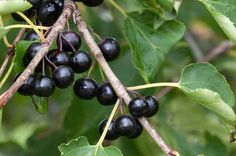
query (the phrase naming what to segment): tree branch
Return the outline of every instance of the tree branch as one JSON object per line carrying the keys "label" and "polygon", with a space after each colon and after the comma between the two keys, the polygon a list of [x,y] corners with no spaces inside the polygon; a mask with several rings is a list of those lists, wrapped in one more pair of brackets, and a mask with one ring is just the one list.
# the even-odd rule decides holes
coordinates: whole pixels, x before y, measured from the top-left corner
{"label": "tree branch", "polygon": [[[99,48],[87,28],[86,24],[81,18],[79,10],[75,10],[76,17],[75,18],[77,25],[78,29],[83,37],[89,48],[92,54],[95,58],[104,72],[107,78],[111,84],[115,91],[118,96],[119,97],[124,100],[127,105],[129,103],[131,99],[125,88],[120,81],[113,72],[103,56]],[[179,156],[178,152],[175,151],[170,148],[163,140],[160,136],[149,123],[145,118],[140,118],[139,120],[140,122],[147,131],[149,134],[167,156]]]}
{"label": "tree branch", "polygon": [[49,49],[52,44],[54,40],[58,35],[59,32],[62,31],[67,21],[71,15],[74,8],[75,9],[76,8],[75,4],[71,1],[73,0],[68,0],[68,1],[65,5],[64,9],[60,17],[59,18],[53,26],[44,43],[42,43],[42,47],[41,49],[36,55],[24,71],[18,78],[12,86],[5,92],[0,96],[0,108],[2,108],[9,100],[15,93],[18,89],[24,82],[24,81],[28,79],[28,78],[33,72],[36,67],[44,56],[45,55],[48,53]]}

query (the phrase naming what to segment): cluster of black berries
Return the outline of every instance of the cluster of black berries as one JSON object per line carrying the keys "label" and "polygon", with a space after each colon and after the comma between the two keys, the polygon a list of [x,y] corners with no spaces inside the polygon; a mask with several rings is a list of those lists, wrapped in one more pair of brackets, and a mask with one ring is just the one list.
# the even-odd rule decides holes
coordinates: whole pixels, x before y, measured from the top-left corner
{"label": "cluster of black berries", "polygon": [[[19,88],[18,92],[23,95],[35,95],[41,97],[49,97],[54,91],[56,87],[63,89],[69,87],[73,83],[74,79],[74,73],[82,73],[88,71],[90,68],[92,63],[92,59],[88,53],[84,51],[80,50],[81,44],[81,37],[76,33],[72,31],[68,30],[63,32],[59,35],[57,39],[57,43],[58,49],[54,49],[49,51],[49,52],[39,64],[36,69],[34,74]],[[117,100],[117,96],[113,97],[109,94],[116,94],[109,83],[104,84],[99,87],[94,80],[86,78],[83,79],[78,79],[74,84],[74,91],[77,96],[86,99],[92,99],[96,94],[98,99],[103,105],[108,105],[112,104]],[[98,44],[105,58],[109,61],[113,60],[119,56],[120,50],[119,44],[117,42],[114,38],[105,38]],[[23,57],[23,61],[25,68],[42,48],[42,44],[38,42],[33,42],[27,49]],[[38,39],[38,35],[32,31],[28,31],[25,37],[25,40],[34,40]],[[50,67],[48,71],[47,69],[48,65]],[[108,95],[104,94],[104,90]],[[50,74],[46,74],[47,71]]]}
{"label": "cluster of black berries", "polygon": [[[58,18],[61,14],[64,6],[64,0],[26,0],[29,2],[33,5],[33,7],[23,12],[28,18],[32,18],[36,15],[38,21],[39,21],[45,26],[49,26],[53,25]],[[74,1],[82,2],[87,6],[91,7],[95,7],[98,6],[103,3],[103,0],[76,0]],[[16,13],[12,13],[12,17],[17,21],[21,22],[25,21],[23,18]]]}
{"label": "cluster of black berries", "polygon": [[[61,14],[64,6],[64,0],[28,0],[33,6],[33,7],[23,12],[28,18],[33,18],[36,14],[37,16],[37,20],[41,22],[44,26],[50,26],[54,24]],[[13,13],[12,16],[14,19],[20,22],[24,21],[24,19],[16,13]]]}
{"label": "cluster of black berries", "polygon": [[[143,116],[147,117],[151,117],[155,115],[158,111],[159,107],[159,104],[156,98],[152,96],[147,96],[143,98],[133,98],[130,102],[128,106],[130,115],[122,115],[118,117],[115,121],[112,121],[108,129],[105,139],[110,140],[114,140],[120,137],[121,136],[125,136],[129,138],[136,138],[142,134],[143,128],[137,118]],[[108,120],[106,119],[105,119],[100,123],[99,128],[99,132],[102,134]]]}

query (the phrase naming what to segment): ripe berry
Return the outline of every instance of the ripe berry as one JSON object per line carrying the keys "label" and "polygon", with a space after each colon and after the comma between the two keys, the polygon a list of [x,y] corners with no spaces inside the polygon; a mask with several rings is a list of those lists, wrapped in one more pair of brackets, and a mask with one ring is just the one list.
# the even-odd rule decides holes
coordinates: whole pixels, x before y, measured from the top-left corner
{"label": "ripe berry", "polygon": [[76,33],[72,31],[65,31],[64,33],[63,31],[61,35],[64,37],[61,37],[61,41],[62,43],[61,44],[60,42],[60,36],[58,36],[57,40],[57,44],[59,48],[61,46],[59,45],[62,44],[62,47],[63,51],[70,52],[72,52],[74,50],[78,50],[80,48],[81,44],[81,37]]}
{"label": "ripe berry", "polygon": [[68,65],[69,67],[70,63],[70,60],[71,58],[69,54],[65,52],[55,52],[58,50],[52,50],[48,53],[50,53],[50,56],[49,57],[52,62],[57,66],[64,65]]}
{"label": "ripe berry", "polygon": [[54,91],[55,90],[55,86],[54,81],[50,78],[46,76],[41,76],[35,80],[34,89],[34,94],[40,97],[49,97]]}
{"label": "ripe berry", "polygon": [[25,40],[29,41],[33,41],[39,39],[39,37],[36,32],[35,34],[35,31],[28,31],[25,36],[24,39]]}
{"label": "ripe berry", "polygon": [[159,108],[159,104],[157,100],[154,96],[146,96],[145,99],[147,101],[148,105],[148,109],[144,116],[147,117],[152,117],[153,116],[158,112]]}
{"label": "ripe berry", "polygon": [[82,0],[82,1],[85,5],[90,7],[94,7],[98,6],[102,4],[104,0]]}
{"label": "ripe berry", "polygon": [[76,95],[81,98],[84,99],[91,99],[96,96],[97,91],[98,87],[97,83],[94,80],[90,79],[78,79],[74,84],[73,88]]}
{"label": "ripe berry", "polygon": [[[110,140],[114,140],[120,137],[119,136],[119,135],[116,131],[114,127],[114,123],[115,123],[113,120],[109,126],[107,133],[105,137],[105,139]],[[108,120],[106,119],[104,119],[99,125],[99,130],[100,134],[102,134],[106,125]]]}
{"label": "ripe berry", "polygon": [[138,137],[142,134],[143,128],[143,127],[140,122],[136,119],[135,119],[137,126],[137,128],[135,132],[132,136],[129,136],[129,138],[133,139]]}
{"label": "ripe berry", "polygon": [[54,0],[54,4],[55,3],[62,8],[64,7],[64,0]]}
{"label": "ripe berry", "polygon": [[43,1],[38,8],[37,12],[38,18],[42,23],[42,24],[46,26],[50,26],[53,25],[60,15],[62,11],[63,7],[64,6],[59,6],[58,4],[53,1]]}
{"label": "ripe berry", "polygon": [[121,115],[123,116],[121,116],[115,120],[115,129],[121,136],[125,136],[130,137],[134,135],[136,131],[137,127],[137,124],[134,118],[131,116]]}
{"label": "ripe berry", "polygon": [[103,39],[99,45],[99,47],[103,55],[107,61],[111,61],[117,58],[120,52],[120,47],[116,40],[113,38],[107,38]]}
{"label": "ripe berry", "polygon": [[[41,45],[42,47],[41,43],[35,42],[31,44],[27,49],[23,59],[24,65],[27,66],[30,62],[41,49]],[[39,64],[38,66],[40,69],[41,64]]]}
{"label": "ripe berry", "polygon": [[72,69],[68,66],[63,65],[61,66],[60,66],[56,69],[55,70],[52,74],[52,79],[54,80],[55,84],[58,88],[66,88],[68,87],[73,83],[74,79],[74,73]]}
{"label": "ripe berry", "polygon": [[98,101],[103,105],[110,105],[114,104],[117,100],[118,97],[117,96],[115,92],[110,83],[106,83],[102,84],[98,89],[97,96]]}
{"label": "ripe berry", "polygon": [[85,72],[85,71],[89,70],[90,66],[91,68],[92,60],[91,58],[86,52],[82,51],[78,51],[80,52],[76,52],[72,55],[71,60],[71,66],[74,72],[79,73]]}
{"label": "ripe berry", "polygon": [[[17,91],[19,94],[27,96],[33,95],[34,87],[35,78],[32,74],[24,83]],[[16,75],[15,80],[19,77],[21,73],[20,73]]]}
{"label": "ripe berry", "polygon": [[135,98],[130,101],[128,106],[130,114],[135,117],[140,117],[144,116],[144,115],[148,110],[148,104],[145,99],[139,98]]}

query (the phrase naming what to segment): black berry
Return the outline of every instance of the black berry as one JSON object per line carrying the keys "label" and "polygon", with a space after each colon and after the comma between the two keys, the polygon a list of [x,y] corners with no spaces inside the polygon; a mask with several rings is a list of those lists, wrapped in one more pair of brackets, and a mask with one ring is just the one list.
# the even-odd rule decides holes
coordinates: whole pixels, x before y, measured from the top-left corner
{"label": "black berry", "polygon": [[91,68],[92,60],[91,58],[86,52],[82,51],[78,51],[80,52],[75,52],[71,57],[71,66],[74,72],[79,73],[85,72],[85,71],[89,70],[90,66]]}
{"label": "black berry", "polygon": [[125,136],[130,137],[134,135],[136,131],[137,127],[137,124],[134,118],[131,116],[121,115],[123,116],[121,116],[115,120],[115,129],[121,136]]}
{"label": "black berry", "polygon": [[99,47],[103,55],[107,61],[111,61],[117,58],[120,52],[120,47],[116,40],[113,38],[107,38],[103,39],[99,45]]}
{"label": "black berry", "polygon": [[[115,123],[113,120],[109,126],[107,133],[105,137],[105,139],[110,140],[114,140],[118,138],[119,138],[120,135],[116,132],[114,125],[116,125],[113,123]],[[99,130],[100,134],[102,134],[106,125],[108,120],[106,119],[104,119],[99,125]]]}
{"label": "black berry", "polygon": [[110,83],[106,83],[102,84],[101,86],[99,86],[97,94],[97,98],[99,102],[103,105],[110,105],[114,104],[117,100],[118,97],[117,96],[115,92]]}
{"label": "black berry", "polygon": [[54,4],[55,2],[59,7],[63,8],[64,6],[64,0],[54,0]]}
{"label": "black berry", "polygon": [[74,73],[72,69],[68,66],[63,65],[61,66],[60,66],[56,69],[55,70],[52,74],[52,79],[54,80],[55,84],[58,88],[66,88],[68,87],[73,83],[74,79]]}
{"label": "black berry", "polygon": [[157,100],[154,96],[146,96],[145,99],[147,101],[148,105],[148,109],[144,116],[147,117],[152,117],[153,116],[158,112],[159,108],[159,104]]}
{"label": "black berry", "polygon": [[48,53],[50,53],[50,56],[49,57],[52,62],[57,66],[64,65],[68,65],[69,67],[70,63],[70,60],[71,58],[69,54],[65,52],[57,52],[57,50],[52,50]]}
{"label": "black berry", "polygon": [[38,18],[42,23],[42,24],[46,26],[50,26],[53,25],[60,15],[62,11],[63,7],[64,6],[59,6],[58,4],[53,1],[43,1],[38,8],[37,12]]}
{"label": "black berry", "polygon": [[[35,56],[41,49],[41,45],[42,47],[41,43],[35,42],[31,44],[27,49],[23,59],[24,65],[27,66]],[[42,65],[40,64],[37,66],[39,67]]]}
{"label": "black berry", "polygon": [[90,79],[78,79],[74,84],[73,88],[76,95],[79,97],[83,99],[91,99],[95,97],[97,92],[98,86],[96,82],[94,80]]}
{"label": "black berry", "polygon": [[[61,32],[61,36],[59,35],[57,39],[57,44],[59,48],[61,43],[62,45],[63,52],[64,51],[71,52],[75,50],[75,51],[79,49],[81,45],[81,37],[76,33],[72,31],[66,31],[62,33]],[[61,41],[60,39],[61,37]]]}
{"label": "black berry", "polygon": [[36,32],[35,34],[35,31],[28,31],[25,36],[24,39],[25,40],[29,41],[33,41],[39,39],[39,37]]}
{"label": "black berry", "polygon": [[34,89],[34,94],[40,97],[49,97],[54,91],[55,90],[55,86],[54,81],[50,78],[46,76],[41,76],[35,80]]}
{"label": "black berry", "polygon": [[140,117],[144,116],[144,115],[148,110],[148,104],[145,99],[141,98],[135,98],[130,101],[128,106],[130,114],[135,117]]}
{"label": "black berry", "polygon": [[94,7],[98,6],[102,4],[104,0],[82,0],[82,1],[85,5],[90,7]]}
{"label": "black berry", "polygon": [[[35,76],[31,75],[23,84],[17,91],[19,94],[27,96],[33,95],[34,88]],[[19,77],[21,73],[20,73],[16,75],[15,80]]]}
{"label": "black berry", "polygon": [[136,119],[135,119],[137,126],[135,133],[131,136],[128,137],[132,139],[139,137],[142,133],[143,129],[143,127],[140,122]]}

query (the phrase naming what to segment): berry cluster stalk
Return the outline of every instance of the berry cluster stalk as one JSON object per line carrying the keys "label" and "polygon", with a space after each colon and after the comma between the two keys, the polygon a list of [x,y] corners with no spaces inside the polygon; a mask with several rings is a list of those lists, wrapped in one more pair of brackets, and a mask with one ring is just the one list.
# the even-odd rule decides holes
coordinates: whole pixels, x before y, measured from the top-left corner
{"label": "berry cluster stalk", "polygon": [[[77,24],[77,27],[83,37],[91,52],[102,69],[104,73],[114,89],[119,98],[124,100],[127,105],[129,103],[131,99],[125,88],[120,81],[113,72],[103,56],[100,50],[92,36],[88,30],[86,25],[84,21],[81,18],[79,10],[77,10],[79,9],[75,10],[75,20]],[[140,122],[150,135],[153,139],[159,146],[164,153],[168,156],[179,156],[179,153],[168,146],[157,132],[149,123],[145,118],[140,118],[139,120]]]}

